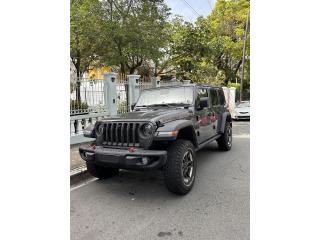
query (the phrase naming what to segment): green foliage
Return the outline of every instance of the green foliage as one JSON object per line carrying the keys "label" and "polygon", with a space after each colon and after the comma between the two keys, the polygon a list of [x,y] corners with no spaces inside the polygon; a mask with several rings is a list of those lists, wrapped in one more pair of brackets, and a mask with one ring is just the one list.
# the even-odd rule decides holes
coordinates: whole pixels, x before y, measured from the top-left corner
{"label": "green foliage", "polygon": [[71,0],[70,15],[70,56],[72,61],[76,68],[77,73],[77,77],[81,77],[83,73],[87,71],[94,63],[94,62],[98,60],[100,54],[100,50],[103,42],[100,35],[101,31],[101,3],[97,0]]}
{"label": "green foliage", "polygon": [[190,79],[197,82],[206,82],[214,80],[217,73],[217,69],[213,67],[210,63],[206,58],[210,53],[210,49],[208,47],[207,34],[208,36],[207,30],[206,23],[203,18],[199,19],[196,25],[190,24],[192,23],[184,22],[181,18],[177,18],[172,21],[171,26],[171,35],[170,58],[171,64],[175,66],[176,74],[178,78],[181,77],[181,78]]}
{"label": "green foliage", "polygon": [[[230,82],[240,81],[240,69],[242,62],[242,55],[244,34],[247,15],[249,10],[249,1],[245,0],[217,0],[215,7],[210,15],[206,18],[199,17],[195,24],[188,23],[178,18],[171,23],[172,36],[171,39],[171,55],[172,63],[175,67],[176,73],[178,77],[191,79],[196,82],[212,83],[219,85],[226,85]],[[246,68],[245,76],[248,80],[250,69],[247,63]],[[247,55],[249,55],[250,47],[250,43],[247,39]]]}
{"label": "green foliage", "polygon": [[127,101],[119,101],[117,105],[117,109],[119,113],[124,113],[128,111]]}
{"label": "green foliage", "polygon": [[[238,78],[239,80],[239,70],[242,63],[242,54],[244,41],[244,36],[246,21],[249,11],[250,2],[247,0],[232,0],[228,1],[224,0],[217,0],[215,7],[210,16],[209,14],[208,20],[210,24],[212,33],[212,44],[217,46],[217,53],[214,57],[214,62],[217,67],[225,72],[226,77],[225,81],[226,85],[230,81],[234,82]],[[247,49],[248,54],[250,51],[250,44],[248,40]],[[250,33],[246,38],[250,39]]]}
{"label": "green foliage", "polygon": [[[71,35],[70,39],[71,51],[71,58],[76,67],[78,77],[92,66],[108,65],[113,66],[114,70],[124,73],[138,73],[146,76],[162,74],[174,75],[178,78],[190,79],[196,82],[207,83],[219,85],[226,85],[240,80],[244,34],[247,16],[249,11],[250,1],[246,0],[217,0],[214,8],[207,18],[199,17],[194,24],[185,21],[180,17],[176,16],[169,20],[170,10],[163,0],[71,0],[71,15],[70,19]],[[244,88],[248,89],[250,85],[250,60],[246,60],[244,78]],[[246,55],[248,59],[250,53],[250,32],[248,35]],[[77,92],[77,100],[81,98]]]}
{"label": "green foliage", "polygon": [[162,50],[167,44],[169,34],[166,30],[167,24],[167,19],[170,13],[168,8],[163,0],[152,1],[138,0],[71,0],[70,32],[71,34],[70,40],[71,58],[77,70],[77,76],[79,77],[92,66],[111,65],[119,66],[122,73],[132,73],[146,61],[160,58],[163,54]]}
{"label": "green foliage", "polygon": [[88,104],[86,102],[82,102],[77,100],[71,100],[70,103],[70,109],[73,110],[84,110],[88,109]]}
{"label": "green foliage", "polygon": [[145,61],[159,58],[164,53],[160,50],[166,46],[169,33],[166,31],[167,19],[169,15],[169,8],[165,5],[163,0],[152,1],[138,0],[134,1],[130,0],[115,0],[111,1],[102,1],[103,7],[103,17],[104,21],[103,28],[103,36],[109,36],[106,40],[103,58],[104,63],[111,65],[115,65],[120,66],[120,71],[123,73],[134,73],[138,67],[142,66]]}

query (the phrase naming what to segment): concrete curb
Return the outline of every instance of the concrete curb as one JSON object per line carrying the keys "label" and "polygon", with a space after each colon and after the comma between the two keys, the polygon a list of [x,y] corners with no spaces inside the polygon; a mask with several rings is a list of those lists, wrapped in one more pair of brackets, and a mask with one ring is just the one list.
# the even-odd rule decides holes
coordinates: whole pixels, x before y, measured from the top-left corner
{"label": "concrete curb", "polygon": [[86,165],[79,167],[75,169],[71,170],[70,175],[70,185],[72,185],[76,184],[81,181],[85,180],[91,177],[92,177],[87,170]]}

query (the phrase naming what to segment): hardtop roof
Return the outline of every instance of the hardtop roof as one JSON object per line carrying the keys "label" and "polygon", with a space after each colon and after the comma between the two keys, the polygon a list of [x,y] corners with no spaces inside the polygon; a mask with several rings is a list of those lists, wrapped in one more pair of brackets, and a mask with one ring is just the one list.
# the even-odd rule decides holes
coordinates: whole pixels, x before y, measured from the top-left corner
{"label": "hardtop roof", "polygon": [[190,83],[182,83],[180,84],[168,85],[164,86],[148,88],[147,89],[143,89],[143,91],[146,91],[156,89],[172,88],[183,87],[195,87],[212,88],[217,88],[221,89],[221,87],[217,86],[204,84]]}

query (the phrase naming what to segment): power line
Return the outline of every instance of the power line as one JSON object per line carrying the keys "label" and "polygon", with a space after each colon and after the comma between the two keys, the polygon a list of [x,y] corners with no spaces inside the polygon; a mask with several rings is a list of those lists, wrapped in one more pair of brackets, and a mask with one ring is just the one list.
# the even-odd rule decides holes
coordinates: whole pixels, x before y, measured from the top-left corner
{"label": "power line", "polygon": [[212,10],[212,6],[210,0],[207,0],[207,1],[209,5],[211,10]]}
{"label": "power line", "polygon": [[200,17],[200,15],[189,3],[185,0],[183,0],[193,11],[195,13]]}

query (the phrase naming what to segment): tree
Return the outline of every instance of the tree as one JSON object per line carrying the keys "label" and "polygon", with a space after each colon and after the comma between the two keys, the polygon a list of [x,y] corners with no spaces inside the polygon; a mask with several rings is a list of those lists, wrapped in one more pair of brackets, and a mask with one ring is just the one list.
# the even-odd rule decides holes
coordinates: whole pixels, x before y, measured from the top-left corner
{"label": "tree", "polygon": [[[230,82],[236,82],[239,78],[239,72],[242,61],[243,40],[246,18],[249,7],[249,1],[245,0],[218,0],[215,7],[210,15],[206,18],[201,17],[197,19],[195,24],[182,21],[178,21],[174,22],[173,33],[173,43],[171,47],[171,58],[176,69],[178,76],[191,79],[197,82],[213,83],[215,84],[226,85]],[[247,51],[249,54],[249,34],[248,36],[247,47]],[[245,66],[246,71],[249,71],[249,67]]]}
{"label": "tree", "polygon": [[182,19],[178,18],[172,23],[172,39],[170,63],[175,66],[177,77],[186,79],[190,79],[196,82],[208,83],[216,80],[217,70],[213,63],[212,57],[214,54],[214,50],[210,44],[211,34],[207,19],[200,17],[195,24],[183,21]]}
{"label": "tree", "polygon": [[183,20],[181,16],[174,16],[172,20],[166,25],[166,32],[171,34],[167,34],[166,39],[167,39],[166,46],[161,49],[162,55],[158,58],[153,60],[156,66],[154,70],[154,76],[157,76],[161,74],[166,74],[176,72],[177,66],[184,58],[186,54],[184,50],[185,42],[187,35],[188,29],[186,28],[191,26],[187,25],[185,21]]}
{"label": "tree", "polygon": [[[76,69],[76,75],[78,79],[91,67],[94,62],[98,60],[98,59],[101,54],[101,47],[103,38],[100,36],[101,30],[101,5],[99,0],[71,0],[70,23],[70,56],[73,63]],[[76,97],[77,101],[80,101],[80,85],[81,84],[77,83],[76,92]]]}
{"label": "tree", "polygon": [[[241,54],[242,56],[244,34],[247,16],[249,10],[250,2],[247,0],[217,0],[215,7],[208,18],[212,31],[212,45],[215,45],[218,52],[214,57],[214,62],[218,69],[223,71],[225,75],[225,84],[228,84],[229,81],[234,82],[239,78],[238,74],[242,61]],[[250,45],[248,41],[248,50]],[[250,32],[247,37],[249,39]]]}
{"label": "tree", "polygon": [[106,42],[102,45],[105,45],[103,61],[107,64],[120,66],[120,72],[133,74],[145,61],[149,61],[153,59],[157,59],[163,54],[161,48],[165,47],[167,43],[167,37],[169,33],[165,31],[167,23],[167,19],[170,13],[168,8],[163,0],[108,0],[106,1],[102,1],[103,11],[103,20],[104,18],[103,31],[104,35],[111,36],[111,40],[105,39]]}
{"label": "tree", "polygon": [[[71,0],[71,58],[77,69],[77,77],[81,77],[83,73],[93,66],[106,65],[112,66],[122,73],[133,73],[138,72],[149,75],[165,74],[175,72],[177,77],[190,79],[196,82],[212,83],[226,85],[230,82],[237,82],[239,78],[239,72],[242,62],[243,41],[246,18],[250,4],[249,0],[217,0],[215,7],[207,18],[199,17],[194,24],[183,21],[181,17],[175,17],[169,22],[170,10],[163,0]],[[249,87],[250,65],[249,57],[247,54],[244,75],[244,88]],[[250,53],[250,32],[247,41],[247,53]]]}

